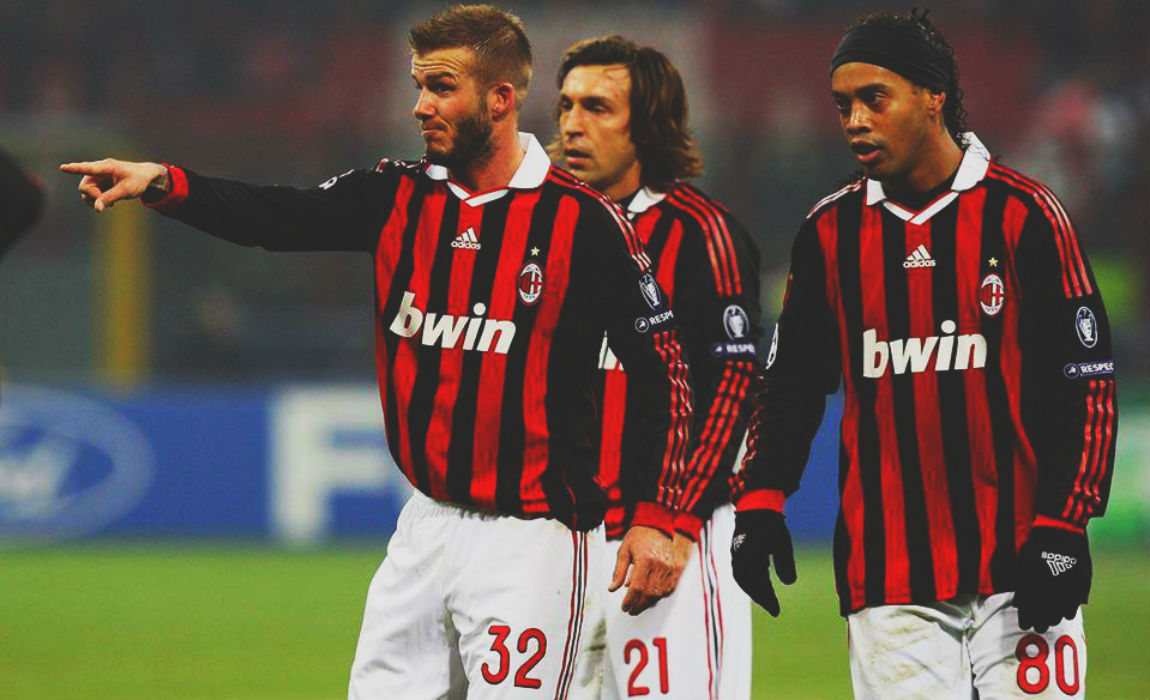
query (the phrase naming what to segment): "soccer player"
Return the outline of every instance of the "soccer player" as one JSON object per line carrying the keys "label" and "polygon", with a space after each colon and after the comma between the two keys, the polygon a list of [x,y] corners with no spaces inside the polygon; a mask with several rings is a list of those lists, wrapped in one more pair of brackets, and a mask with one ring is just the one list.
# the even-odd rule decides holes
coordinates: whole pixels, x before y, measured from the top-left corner
{"label": "soccer player", "polygon": [[796,490],[828,394],[845,384],[840,457],[841,508],[834,538],[834,561],[841,613],[847,618],[851,675],[856,698],[1076,698],[1085,695],[1086,649],[1080,605],[1086,603],[1092,576],[1086,522],[1104,511],[1109,491],[1117,425],[1114,370],[1106,311],[1075,228],[1061,203],[1046,186],[994,160],[966,126],[953,50],[923,12],[868,14],[845,32],[830,62],[832,96],[844,134],[863,171],[855,181],[819,202],[802,223],[793,248],[789,286],[765,366],[765,391],[757,397],[746,459],[736,480],[737,526],[732,556],[736,579],[772,615],[780,610],[768,573],[769,557],[784,584],[796,580],[791,541],[783,514],[785,498]]}
{"label": "soccer player", "polygon": [[409,35],[417,117],[427,152],[420,161],[381,161],[372,169],[349,171],[310,189],[253,186],[204,176],[178,166],[109,160],[60,166],[66,172],[83,174],[80,193],[97,211],[134,196],[161,212],[224,239],[274,250],[342,250],[370,252],[374,258],[378,378],[391,454],[417,492],[403,510],[387,555],[371,584],[349,687],[351,698],[565,698],[581,641],[587,585],[597,585],[605,498],[595,480],[598,458],[591,448],[596,413],[591,391],[604,332],[632,374],[634,394],[646,419],[634,465],[639,477],[634,519],[621,547],[613,585],[628,584],[621,606],[636,615],[672,589],[671,534],[689,479],[682,458],[690,417],[690,389],[673,318],[633,228],[610,201],[555,166],[533,136],[516,131],[531,72],[531,47],[519,19],[489,6],[454,6],[413,27]]}
{"label": "soccer player", "polygon": [[[560,92],[556,113],[560,135],[553,148],[569,169],[625,208],[655,265],[655,277],[668,296],[680,326],[680,339],[690,358],[695,392],[694,419],[686,458],[695,468],[687,492],[695,504],[676,518],[674,542],[675,570],[682,575],[674,595],[638,619],[623,615],[614,602],[603,606],[606,660],[603,697],[628,697],[647,693],[682,698],[749,698],[751,675],[750,602],[733,580],[727,555],[735,520],[728,486],[750,411],[750,387],[757,369],[756,340],[761,336],[759,295],[759,253],[753,240],[727,209],[685,180],[702,174],[702,160],[687,130],[687,96],[678,71],[663,53],[616,35],[579,41],[564,52],[558,77]],[[614,352],[614,341],[604,337],[596,387],[603,411],[599,442],[600,480],[610,499],[606,518],[609,562],[636,511],[632,504],[641,491],[640,455],[644,449],[644,411],[633,391],[635,378],[628,363]]]}
{"label": "soccer player", "polygon": [[0,257],[2,257],[18,238],[31,228],[39,218],[43,205],[43,197],[40,187],[6,152],[0,151]]}

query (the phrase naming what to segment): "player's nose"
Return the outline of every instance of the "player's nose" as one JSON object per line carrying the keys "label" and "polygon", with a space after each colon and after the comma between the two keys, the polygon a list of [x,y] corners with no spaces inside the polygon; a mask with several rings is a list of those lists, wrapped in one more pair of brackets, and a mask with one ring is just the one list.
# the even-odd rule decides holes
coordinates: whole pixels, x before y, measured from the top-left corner
{"label": "player's nose", "polygon": [[864,108],[858,105],[853,105],[850,110],[845,122],[845,127],[848,133],[862,133],[870,130],[869,119]]}
{"label": "player's nose", "polygon": [[421,121],[425,121],[435,115],[434,103],[431,99],[430,93],[426,90],[421,90],[413,108],[412,112],[416,119]]}
{"label": "player's nose", "polygon": [[563,114],[560,119],[560,131],[563,136],[575,136],[583,133],[582,117],[578,108],[572,108]]}

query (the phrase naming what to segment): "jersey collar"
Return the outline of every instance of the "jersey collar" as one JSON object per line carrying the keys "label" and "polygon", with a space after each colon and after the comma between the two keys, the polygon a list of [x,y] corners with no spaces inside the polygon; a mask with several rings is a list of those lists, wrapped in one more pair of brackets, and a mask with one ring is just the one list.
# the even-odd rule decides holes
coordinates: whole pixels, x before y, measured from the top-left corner
{"label": "jersey collar", "polygon": [[644,187],[638,191],[632,199],[628,206],[627,211],[628,218],[634,219],[663,200],[668,194],[654,191],[648,187]]}
{"label": "jersey collar", "polygon": [[882,203],[886,209],[900,218],[913,224],[923,224],[957,198],[960,192],[970,190],[986,177],[990,161],[990,153],[973,132],[966,132],[964,136],[968,144],[950,190],[936,199],[921,211],[915,212],[887,199],[881,182],[867,178],[866,183],[866,205],[873,206]]}
{"label": "jersey collar", "polygon": [[479,206],[498,199],[505,195],[512,189],[530,190],[540,187],[546,178],[551,162],[546,152],[532,133],[518,132],[519,143],[525,152],[524,157],[510,181],[506,186],[473,193],[450,178],[450,173],[445,166],[429,164],[424,171],[431,180],[445,181],[449,189],[461,200],[470,206]]}

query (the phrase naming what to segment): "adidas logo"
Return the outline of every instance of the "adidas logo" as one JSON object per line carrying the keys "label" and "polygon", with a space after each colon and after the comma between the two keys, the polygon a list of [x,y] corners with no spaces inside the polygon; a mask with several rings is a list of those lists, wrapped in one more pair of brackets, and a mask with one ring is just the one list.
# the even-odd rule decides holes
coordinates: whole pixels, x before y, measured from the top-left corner
{"label": "adidas logo", "polygon": [[451,242],[451,247],[459,249],[480,250],[481,246],[473,227],[469,227]]}
{"label": "adidas logo", "polygon": [[1069,556],[1051,552],[1043,552],[1041,556],[1045,560],[1054,576],[1056,576],[1069,570],[1076,564],[1077,559]]}
{"label": "adidas logo", "polygon": [[929,252],[922,243],[904,261],[903,266],[905,269],[935,267],[937,262],[931,257]]}

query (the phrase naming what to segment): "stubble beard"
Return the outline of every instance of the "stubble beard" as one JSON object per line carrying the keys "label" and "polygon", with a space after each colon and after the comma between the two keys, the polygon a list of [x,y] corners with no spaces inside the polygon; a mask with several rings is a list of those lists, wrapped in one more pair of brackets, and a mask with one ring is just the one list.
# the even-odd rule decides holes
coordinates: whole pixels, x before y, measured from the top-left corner
{"label": "stubble beard", "polygon": [[492,140],[493,124],[484,110],[480,107],[457,123],[456,128],[456,137],[451,149],[445,152],[434,152],[428,149],[426,156],[429,162],[446,167],[451,172],[465,167],[473,168],[491,158],[494,148]]}

